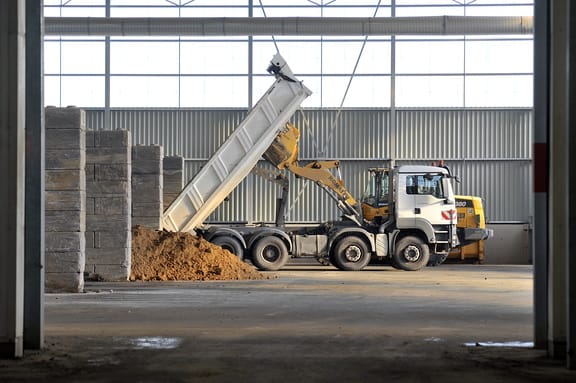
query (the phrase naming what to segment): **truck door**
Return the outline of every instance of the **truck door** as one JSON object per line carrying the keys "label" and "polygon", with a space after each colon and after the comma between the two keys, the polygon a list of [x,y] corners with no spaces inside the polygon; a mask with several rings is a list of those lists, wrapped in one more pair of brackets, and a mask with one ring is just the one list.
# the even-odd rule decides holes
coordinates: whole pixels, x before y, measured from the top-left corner
{"label": "truck door", "polygon": [[397,220],[399,228],[420,228],[425,232],[431,233],[430,229],[431,225],[450,225],[452,220],[456,221],[456,214],[445,203],[448,196],[445,190],[444,176],[439,173],[421,173],[417,174],[403,173],[398,174],[397,188]]}
{"label": "truck door", "polygon": [[456,221],[456,212],[445,203],[448,196],[444,189],[444,176],[441,174],[434,174],[428,173],[408,176],[407,183],[412,186],[407,188],[407,193],[414,196],[414,212],[415,226],[423,228],[432,225],[446,225],[451,224],[451,220]]}

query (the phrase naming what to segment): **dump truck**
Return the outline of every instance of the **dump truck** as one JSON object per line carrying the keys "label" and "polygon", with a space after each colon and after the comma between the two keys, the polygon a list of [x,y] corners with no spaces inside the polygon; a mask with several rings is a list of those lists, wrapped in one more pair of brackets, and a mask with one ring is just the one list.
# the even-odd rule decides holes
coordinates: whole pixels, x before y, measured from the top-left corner
{"label": "dump truck", "polygon": [[[277,79],[232,134],[185,187],[163,214],[163,225],[166,230],[193,232],[245,259],[249,259],[259,269],[269,271],[279,270],[293,257],[313,257],[322,262],[329,262],[341,270],[361,270],[374,258],[388,258],[396,268],[411,271],[419,270],[427,265],[431,254],[446,254],[459,244],[456,227],[456,209],[452,181],[453,177],[447,167],[405,165],[383,170],[371,169],[372,178],[368,187],[371,191],[360,203],[351,195],[338,175],[339,164],[338,160],[314,161],[301,166],[297,160],[299,131],[288,121],[311,91],[298,81],[283,58],[277,53],[267,70]],[[240,182],[251,172],[262,156],[279,169],[284,169],[297,176],[312,180],[330,194],[343,214],[340,220],[316,225],[289,226],[279,219],[275,225],[203,225],[204,221]],[[385,201],[386,215],[381,209]]]}

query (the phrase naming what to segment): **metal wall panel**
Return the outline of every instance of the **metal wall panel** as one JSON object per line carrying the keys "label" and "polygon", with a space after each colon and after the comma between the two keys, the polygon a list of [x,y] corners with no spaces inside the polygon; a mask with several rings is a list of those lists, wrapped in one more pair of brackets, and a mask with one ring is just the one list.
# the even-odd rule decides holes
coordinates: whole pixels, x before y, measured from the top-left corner
{"label": "metal wall panel", "polygon": [[[292,120],[301,130],[300,157],[303,161],[316,158],[341,159],[341,170],[345,183],[356,197],[360,199],[367,180],[369,167],[388,166],[390,154],[396,151],[396,164],[430,164],[432,160],[444,159],[462,181],[454,187],[457,193],[483,196],[485,201],[486,215],[491,222],[531,222],[531,205],[532,165],[531,157],[532,123],[532,111],[528,109],[495,109],[397,110],[396,127],[390,126],[390,110],[351,109],[342,111],[340,115],[337,110],[304,110],[295,114]],[[111,110],[112,129],[131,129],[134,144],[158,144],[164,146],[165,155],[180,155],[186,158],[185,178],[189,180],[242,120],[247,112],[239,109],[183,110],[158,109],[154,110]],[[280,195],[279,187],[255,175],[250,175],[236,189],[225,202],[209,217],[209,221],[273,222],[275,218],[276,200]],[[334,203],[317,185],[291,177],[288,220],[292,222],[314,222],[339,219],[339,212]],[[87,129],[103,130],[103,110],[87,110]],[[396,148],[392,147],[392,134],[396,137]]]}
{"label": "metal wall panel", "polygon": [[399,159],[525,159],[531,159],[532,119],[531,109],[518,109],[514,110],[504,109],[493,110],[489,109],[469,110],[458,109],[448,110],[432,110],[400,110],[396,112],[397,155]]}

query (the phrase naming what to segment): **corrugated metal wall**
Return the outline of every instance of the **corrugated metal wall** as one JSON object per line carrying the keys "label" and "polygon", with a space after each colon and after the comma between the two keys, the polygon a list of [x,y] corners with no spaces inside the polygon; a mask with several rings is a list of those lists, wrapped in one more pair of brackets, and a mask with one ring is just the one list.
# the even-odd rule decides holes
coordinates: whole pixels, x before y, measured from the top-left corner
{"label": "corrugated metal wall", "polygon": [[[301,129],[300,156],[301,160],[320,159],[340,159],[344,180],[353,194],[359,198],[367,179],[367,167],[388,166],[392,157],[399,164],[427,164],[442,158],[462,180],[455,187],[457,193],[483,196],[485,200],[486,214],[490,222],[531,222],[532,109],[438,109],[396,110],[394,123],[390,122],[391,111],[379,109],[350,109],[339,112],[335,110],[302,110],[291,119]],[[158,144],[164,146],[165,155],[180,155],[186,158],[186,178],[190,179],[246,115],[246,110],[220,109],[200,110],[133,109],[111,111],[111,130],[126,129],[131,130],[134,144]],[[278,187],[251,174],[210,217],[209,221],[225,221],[270,222],[274,220],[276,199],[279,195]],[[289,222],[314,222],[338,218],[338,211],[332,201],[316,185],[291,177]],[[104,110],[87,110],[87,129],[102,130],[104,126]]]}

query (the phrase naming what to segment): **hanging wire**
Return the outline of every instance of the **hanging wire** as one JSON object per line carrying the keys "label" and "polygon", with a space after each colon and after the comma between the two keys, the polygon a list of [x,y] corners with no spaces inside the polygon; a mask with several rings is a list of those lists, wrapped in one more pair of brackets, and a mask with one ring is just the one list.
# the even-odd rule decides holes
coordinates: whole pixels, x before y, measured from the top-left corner
{"label": "hanging wire", "polygon": [[[368,35],[366,35],[363,42],[351,75],[346,88],[336,115],[332,121],[331,125],[332,127],[330,131],[324,147],[321,152],[325,153],[332,139],[334,132],[338,125],[339,120],[342,112],[343,106],[349,91],[352,81],[354,78],[361,58],[366,45],[368,39]],[[376,7],[373,17],[377,17],[376,16],[381,4],[381,0],[379,0]]]}
{"label": "hanging wire", "polygon": [[[259,3],[263,13],[264,17],[267,18],[266,12],[264,6],[262,2],[262,0],[259,0]],[[274,35],[272,35],[272,39],[277,53],[280,53],[277,43],[275,39]]]}

